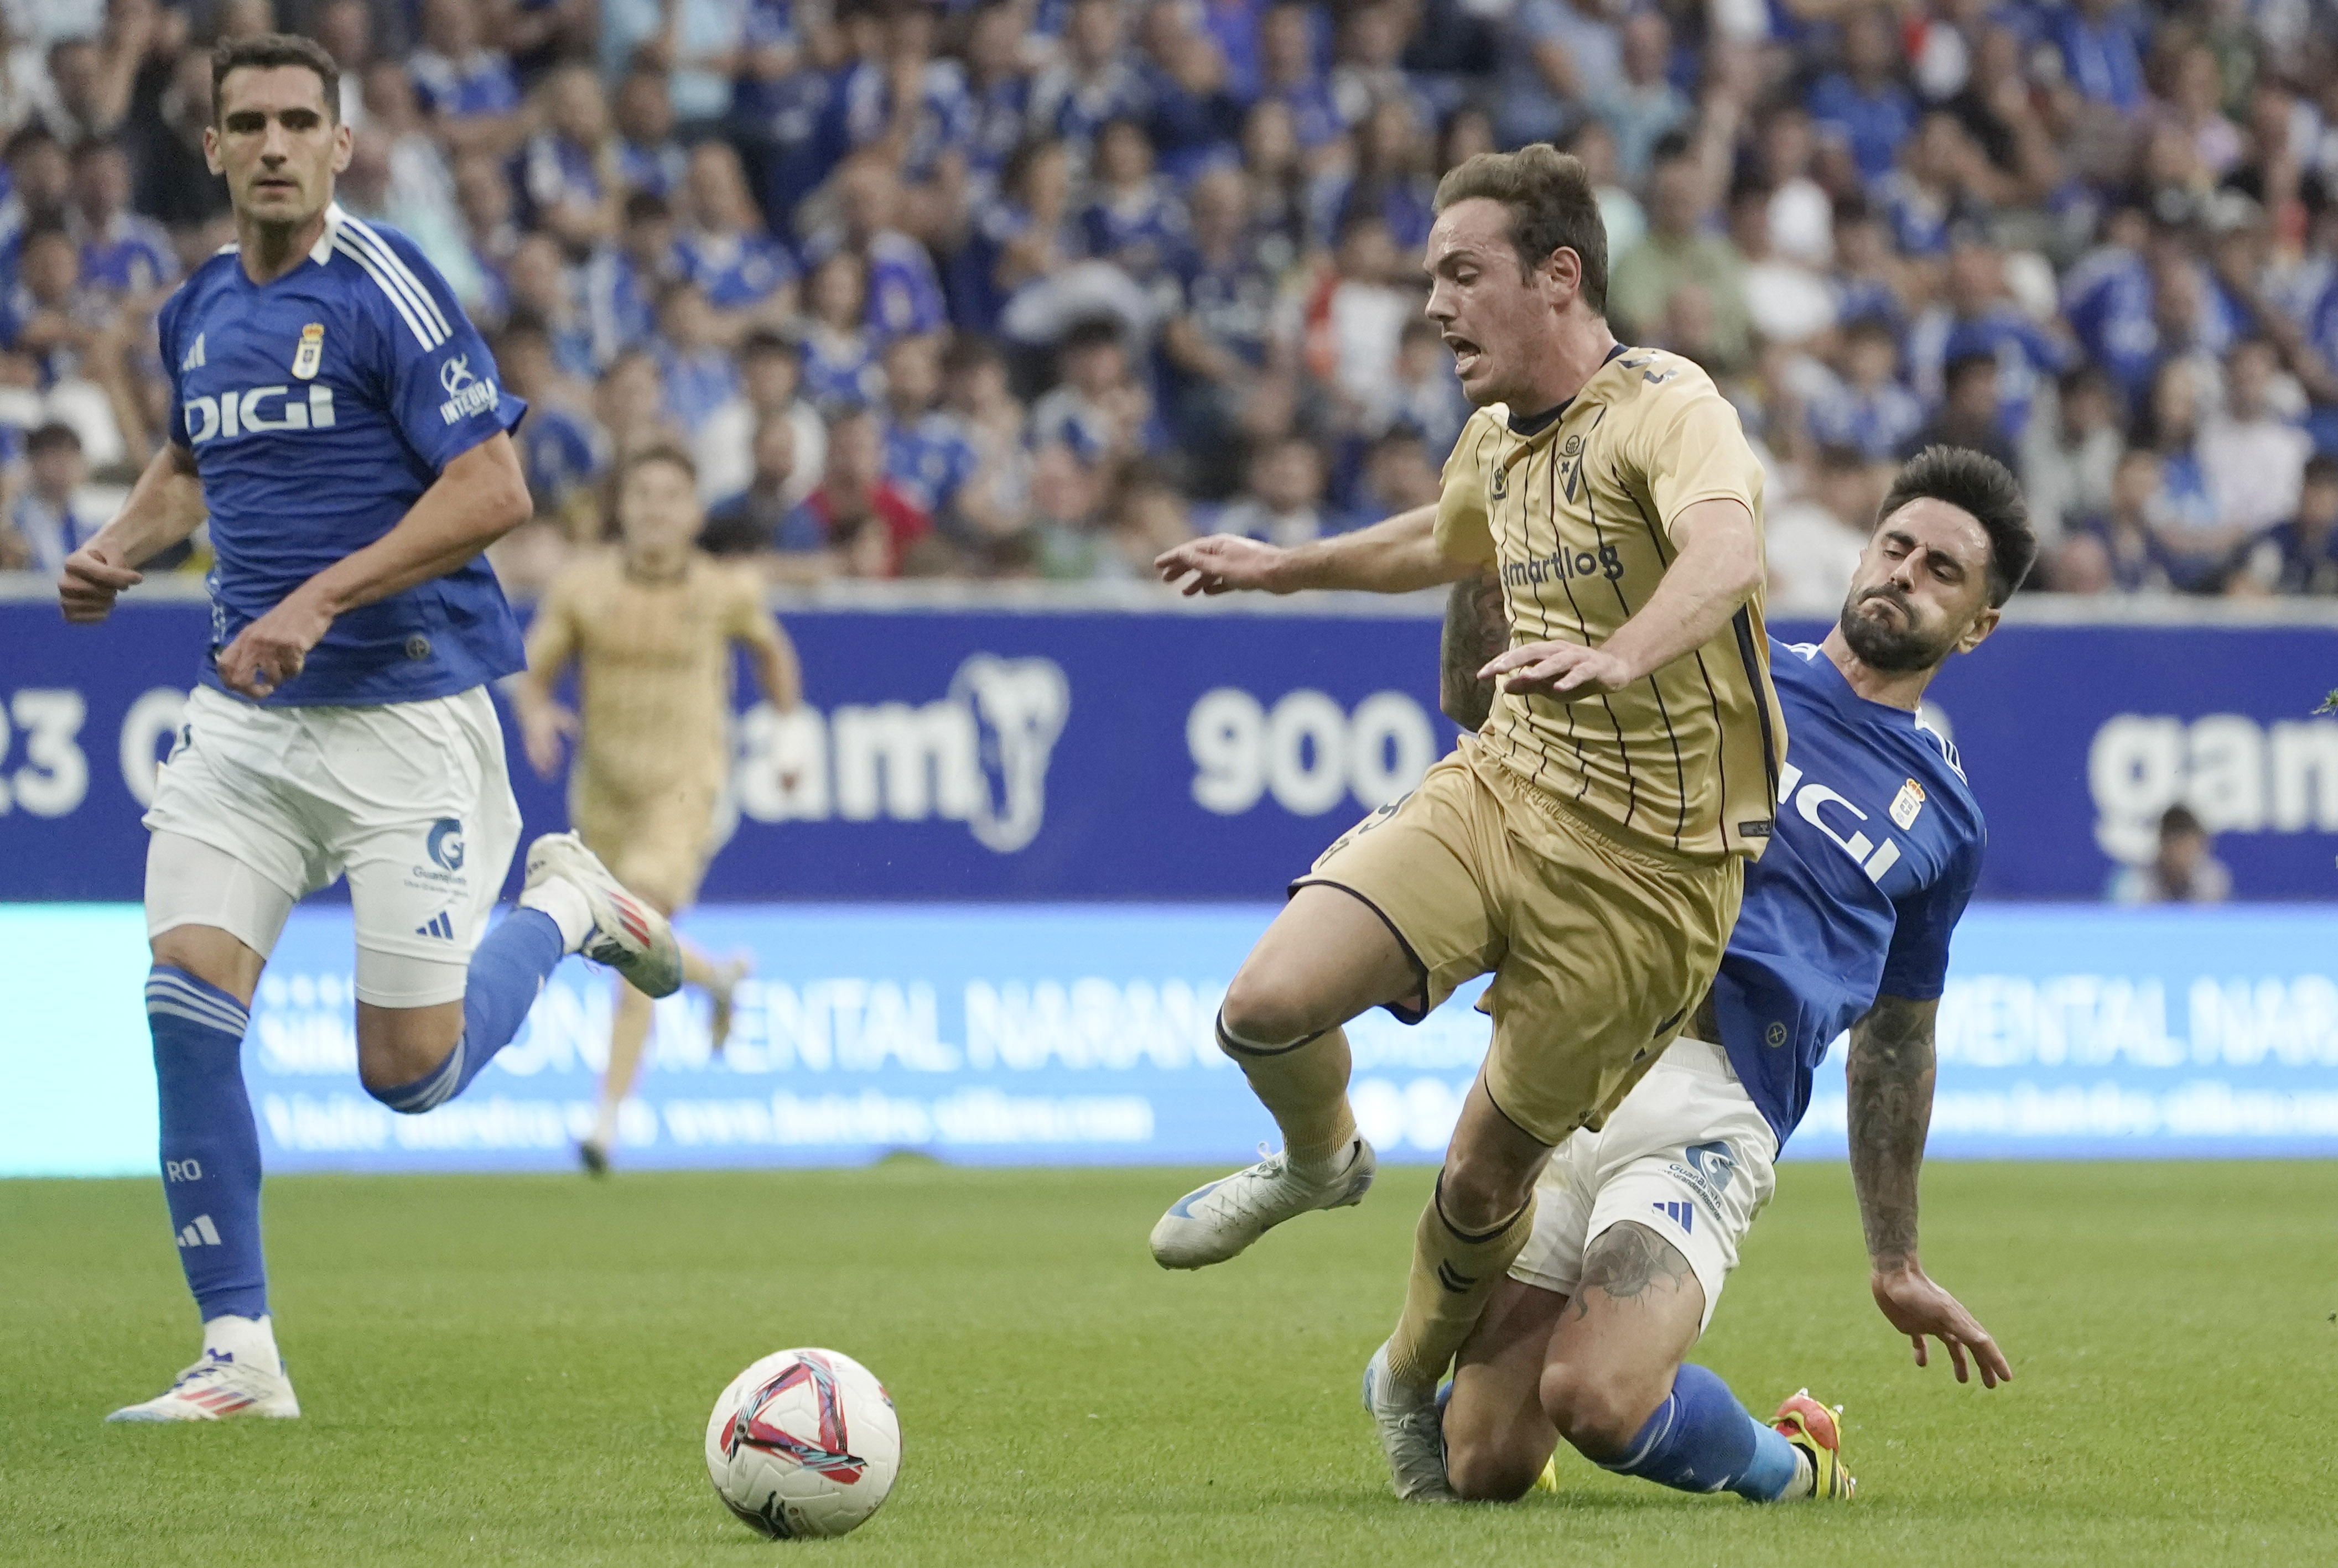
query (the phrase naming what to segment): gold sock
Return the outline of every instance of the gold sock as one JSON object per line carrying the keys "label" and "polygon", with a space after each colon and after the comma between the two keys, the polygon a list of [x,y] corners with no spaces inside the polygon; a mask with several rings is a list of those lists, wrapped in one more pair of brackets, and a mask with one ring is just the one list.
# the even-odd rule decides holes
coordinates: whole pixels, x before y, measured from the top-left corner
{"label": "gold sock", "polygon": [[1309,1039],[1286,1046],[1262,1046],[1234,1037],[1220,1019],[1218,1032],[1221,1045],[1243,1069],[1254,1093],[1272,1114],[1283,1135],[1285,1152],[1294,1164],[1303,1167],[1338,1161],[1358,1132],[1346,1092],[1351,1056],[1343,1031],[1336,1026]]}
{"label": "gold sock", "polygon": [[1529,1235],[1534,1207],[1532,1195],[1515,1215],[1488,1231],[1473,1234],[1456,1230],[1441,1210],[1441,1178],[1417,1227],[1414,1256],[1402,1314],[1389,1344],[1389,1372],[1398,1382],[1417,1387],[1434,1387],[1471,1332],[1495,1285],[1524,1246]]}

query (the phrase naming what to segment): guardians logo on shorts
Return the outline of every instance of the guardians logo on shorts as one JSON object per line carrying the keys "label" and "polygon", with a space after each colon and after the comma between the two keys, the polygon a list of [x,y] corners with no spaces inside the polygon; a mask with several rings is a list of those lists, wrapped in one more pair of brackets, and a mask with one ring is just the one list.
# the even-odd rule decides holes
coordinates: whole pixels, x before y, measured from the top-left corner
{"label": "guardians logo on shorts", "polygon": [[447,872],[460,871],[465,857],[465,842],[460,821],[452,818],[439,819],[430,829],[427,842],[427,853],[431,861]]}
{"label": "guardians logo on shorts", "polygon": [[1668,1166],[1671,1173],[1691,1186],[1707,1204],[1718,1208],[1723,1194],[1734,1179],[1738,1159],[1727,1142],[1716,1141],[1685,1147],[1682,1160]]}

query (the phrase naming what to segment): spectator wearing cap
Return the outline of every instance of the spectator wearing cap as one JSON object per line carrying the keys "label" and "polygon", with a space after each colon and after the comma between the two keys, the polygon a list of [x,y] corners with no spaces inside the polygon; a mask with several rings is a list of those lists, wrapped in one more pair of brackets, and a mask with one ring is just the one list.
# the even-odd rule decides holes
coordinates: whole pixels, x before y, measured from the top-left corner
{"label": "spectator wearing cap", "polygon": [[1809,401],[1804,416],[1809,436],[1822,447],[1849,448],[1864,463],[1889,462],[1915,438],[1925,423],[1921,401],[1899,380],[1899,343],[1890,326],[1869,317],[1852,323],[1843,334],[1843,375]]}
{"label": "spectator wearing cap", "polygon": [[2328,597],[2338,594],[2338,457],[2318,454],[2305,465],[2295,516],[2271,528],[2250,552],[2246,571],[2237,579],[2259,592]]}
{"label": "spectator wearing cap", "polygon": [[1704,230],[1709,197],[1705,172],[1691,150],[1675,139],[1660,155],[1652,174],[1648,232],[1639,244],[1623,257],[1610,259],[1608,302],[1611,311],[1644,340],[1662,331],[1676,292],[1693,287],[1702,294],[1709,309],[1711,347],[1729,364],[1743,363],[1749,343],[1750,321],[1743,289],[1743,261],[1727,240]]}
{"label": "spectator wearing cap", "polygon": [[614,101],[617,166],[624,184],[630,190],[673,200],[686,173],[688,153],[675,138],[669,73],[647,58],[631,62],[620,81]]}
{"label": "spectator wearing cap", "polygon": [[932,336],[897,338],[884,350],[885,405],[884,472],[889,482],[947,534],[958,534],[957,506],[959,492],[975,475],[981,459],[962,418],[939,406],[942,385],[939,346]]}
{"label": "spectator wearing cap", "polygon": [[790,507],[801,501],[820,480],[826,448],[826,426],[814,407],[803,396],[801,350],[792,339],[766,328],[751,333],[738,349],[741,396],[712,413],[693,434],[698,460],[702,495],[711,503],[746,488],[751,463],[750,449],[755,432],[771,419],[784,419],[792,429],[791,475],[784,498]]}
{"label": "spectator wearing cap", "polygon": [[2112,876],[2106,897],[2117,904],[2219,904],[2230,899],[2233,886],[2229,870],[2212,852],[2210,835],[2196,812],[2183,804],[2170,806],[2161,818],[2154,858],[2140,865],[2123,867]]}
{"label": "spectator wearing cap", "polygon": [[882,395],[882,375],[876,338],[868,328],[865,305],[866,276],[862,258],[850,250],[836,250],[813,267],[807,286],[809,318],[801,330],[802,376],[805,391],[818,407],[872,403]]}
{"label": "spectator wearing cap", "polygon": [[712,141],[700,143],[691,153],[686,184],[689,220],[674,241],[674,258],[680,275],[699,286],[716,314],[723,341],[733,345],[753,330],[783,328],[796,315],[796,267],[787,250],[766,230],[753,203],[739,157],[726,142]]}
{"label": "spectator wearing cap", "polygon": [[1567,129],[1578,113],[1577,105],[1597,101],[1604,86],[1622,78],[1622,41],[1603,0],[1521,0],[1510,18],[1497,72],[1494,119],[1498,139],[1506,147],[1554,139]]}
{"label": "spectator wearing cap", "polygon": [[1862,179],[1880,181],[1892,170],[1901,145],[1916,128],[1916,102],[1900,78],[1903,61],[1889,13],[1878,5],[1852,10],[1842,24],[1842,68],[1823,74],[1811,88],[1804,103],[1822,133],[1841,138],[1848,146]]}
{"label": "spectator wearing cap", "polygon": [[51,578],[61,574],[65,558],[93,537],[107,519],[75,505],[75,493],[87,478],[80,437],[69,425],[50,422],[33,429],[25,439],[26,479],[8,517],[10,527],[29,550],[31,569]]}
{"label": "spectator wearing cap", "polygon": [[133,176],[124,149],[114,141],[91,140],[76,149],[73,159],[74,208],[81,240],[81,274],[88,287],[107,291],[119,299],[147,299],[177,280],[180,267],[170,237],[158,222],[129,210]]}

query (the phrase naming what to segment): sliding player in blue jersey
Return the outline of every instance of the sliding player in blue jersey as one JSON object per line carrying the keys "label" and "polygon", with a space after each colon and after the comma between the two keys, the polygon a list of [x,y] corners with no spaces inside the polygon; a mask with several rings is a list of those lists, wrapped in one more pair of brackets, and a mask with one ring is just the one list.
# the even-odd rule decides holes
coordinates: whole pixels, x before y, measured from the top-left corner
{"label": "sliding player in blue jersey", "polygon": [[125,1421],[300,1414],[274,1341],[261,1247],[260,1149],[239,1055],[259,975],[295,901],[347,874],[355,926],[355,1031],[359,1076],[368,1093],[398,1112],[423,1112],[458,1094],[515,1034],[545,979],[565,954],[581,951],[656,996],[680,984],[679,954],[663,916],[630,897],[570,834],[533,845],[519,910],[486,930],[520,829],[488,682],[524,667],[520,632],[481,551],[529,514],[528,493],[509,436],[526,405],[498,389],[493,359],[440,276],[409,240],[333,204],[334,178],[351,157],[334,60],[309,39],[270,34],[222,42],[213,54],[214,123],[204,131],[207,159],[228,184],[239,240],[197,269],[160,313],[161,350],[173,384],[170,436],[116,518],[66,562],[59,595],[69,622],[103,621],[140,566],[208,521],[213,551],[211,645],[150,808],[145,904],[153,963],[145,991],[160,1097],[161,1156],[172,1230],[202,1319],[202,1355],[160,1396],[113,1413]]}
{"label": "sliding player in blue jersey", "polygon": [[[1837,625],[1818,646],[1772,645],[1772,674],[1791,737],[1773,839],[1748,871],[1742,909],[1712,991],[1686,1030],[1599,1130],[1577,1132],[1557,1148],[1539,1181],[1532,1234],[1460,1354],[1443,1426],[1449,1497],[1513,1499],[1545,1477],[1561,1436],[1602,1466],[1690,1491],[1730,1490],[1760,1500],[1851,1495],[1832,1412],[1803,1392],[1765,1423],[1754,1420],[1717,1376],[1682,1358],[1703,1332],[1746,1230],[1772,1192],[1773,1156],[1808,1108],[1812,1073],[1833,1039],[1849,1028],[1850,1150],[1880,1307],[1925,1364],[1927,1335],[1942,1339],[1963,1381],[1970,1359],[1990,1387],[2011,1372],[1979,1321],[1924,1274],[1916,1250],[1917,1179],[1931,1100],[1933,1023],[1952,931],[1978,875],[1985,830],[1950,746],[1915,720],[1920,697],[1944,661],[1985,639],[2037,554],[2018,485],[2003,466],[1977,452],[1932,447],[1898,474]],[[1193,542],[1160,558],[1166,577],[1189,576],[1188,592],[1380,587],[1411,581],[1408,554],[1434,549],[1432,507],[1289,551],[1223,536]],[[1464,726],[1481,721],[1492,694],[1483,670],[1509,642],[1496,585],[1457,584],[1444,637],[1444,706]]]}

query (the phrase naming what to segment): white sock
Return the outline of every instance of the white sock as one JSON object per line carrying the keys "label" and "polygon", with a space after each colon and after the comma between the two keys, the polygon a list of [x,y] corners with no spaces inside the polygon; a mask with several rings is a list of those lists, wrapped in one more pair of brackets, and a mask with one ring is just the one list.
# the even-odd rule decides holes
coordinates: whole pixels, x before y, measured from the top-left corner
{"label": "white sock", "polygon": [[537,909],[551,917],[560,928],[566,954],[578,953],[595,925],[586,896],[568,877],[555,876],[522,894],[518,901],[519,907]]}
{"label": "white sock", "polygon": [[1815,1470],[1810,1455],[1797,1446],[1795,1449],[1796,1469],[1795,1477],[1783,1494],[1783,1500],[1812,1497],[1815,1490]]}
{"label": "white sock", "polygon": [[265,1315],[256,1319],[239,1316],[224,1315],[205,1321],[201,1328],[205,1353],[214,1353],[242,1364],[256,1364],[269,1370],[279,1370],[282,1365],[272,1337],[272,1319]]}
{"label": "white sock", "polygon": [[614,1151],[617,1146],[620,1102],[604,1097],[599,1105],[594,1141],[604,1152]]}

